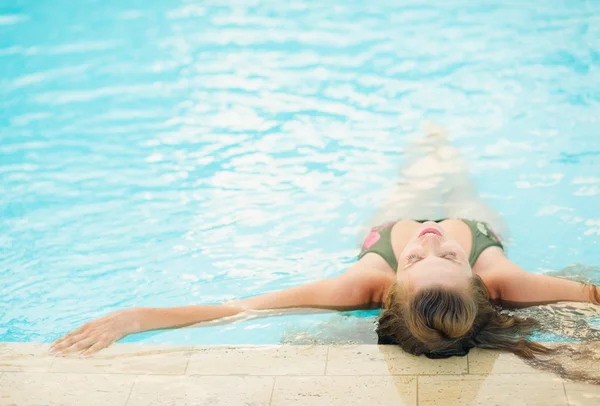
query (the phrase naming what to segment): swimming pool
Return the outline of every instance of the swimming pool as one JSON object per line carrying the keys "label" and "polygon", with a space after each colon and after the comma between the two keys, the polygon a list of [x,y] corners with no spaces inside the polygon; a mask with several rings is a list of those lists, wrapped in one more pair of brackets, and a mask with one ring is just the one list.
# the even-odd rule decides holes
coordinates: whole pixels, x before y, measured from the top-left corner
{"label": "swimming pool", "polygon": [[[417,133],[420,119],[431,119],[448,128],[453,140],[470,158],[473,174],[485,198],[505,215],[512,234],[508,255],[529,271],[542,272],[576,263],[600,265],[600,50],[600,3],[587,1],[508,2],[428,1],[288,1],[139,1],[21,2],[10,0],[0,5],[0,310],[0,341],[50,341],[88,320],[121,308],[136,306],[172,306],[215,302],[262,293],[341,273],[356,257],[356,232],[395,177],[407,141]],[[295,315],[200,328],[130,336],[126,342],[211,344],[277,343],[295,332],[329,323],[331,315]]]}

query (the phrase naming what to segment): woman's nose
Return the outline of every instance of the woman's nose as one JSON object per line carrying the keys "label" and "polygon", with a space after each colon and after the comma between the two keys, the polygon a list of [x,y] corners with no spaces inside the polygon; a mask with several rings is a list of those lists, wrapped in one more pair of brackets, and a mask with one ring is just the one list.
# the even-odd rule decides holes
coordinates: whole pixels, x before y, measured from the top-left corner
{"label": "woman's nose", "polygon": [[426,250],[427,254],[434,254],[438,252],[436,251],[439,251],[441,243],[439,236],[437,236],[433,234],[428,234],[426,235],[425,235],[422,241],[422,245],[425,250]]}

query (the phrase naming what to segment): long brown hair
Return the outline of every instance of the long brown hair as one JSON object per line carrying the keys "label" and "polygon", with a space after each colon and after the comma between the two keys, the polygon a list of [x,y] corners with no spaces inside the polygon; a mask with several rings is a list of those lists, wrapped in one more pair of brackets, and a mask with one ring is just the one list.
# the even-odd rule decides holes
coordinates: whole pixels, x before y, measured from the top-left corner
{"label": "long brown hair", "polygon": [[537,354],[551,353],[553,350],[541,344],[531,341],[529,337],[539,324],[535,320],[522,318],[501,313],[490,300],[489,292],[480,277],[474,274],[467,292],[463,293],[438,287],[434,287],[420,290],[411,298],[401,286],[396,284],[392,287],[385,303],[385,309],[379,319],[377,330],[379,342],[383,344],[390,343],[397,344],[410,353],[416,355],[424,354],[432,358],[443,358],[453,355],[465,355],[470,348],[476,347],[509,351],[521,357],[532,359]]}
{"label": "long brown hair", "polygon": [[[595,341],[579,344],[576,348],[568,344],[554,345],[550,348],[531,340],[531,334],[539,327],[539,323],[531,318],[524,318],[503,313],[490,301],[489,292],[480,277],[474,275],[467,292],[462,293],[437,287],[421,290],[411,297],[401,285],[393,285],[385,302],[385,309],[378,320],[377,332],[379,344],[396,344],[409,353],[416,355],[425,355],[431,358],[445,358],[456,355],[463,356],[473,347],[508,351],[524,358],[529,365],[550,372],[556,373],[565,378],[600,385],[600,374],[596,366],[600,359],[600,342]],[[591,302],[597,301],[597,291]]]}

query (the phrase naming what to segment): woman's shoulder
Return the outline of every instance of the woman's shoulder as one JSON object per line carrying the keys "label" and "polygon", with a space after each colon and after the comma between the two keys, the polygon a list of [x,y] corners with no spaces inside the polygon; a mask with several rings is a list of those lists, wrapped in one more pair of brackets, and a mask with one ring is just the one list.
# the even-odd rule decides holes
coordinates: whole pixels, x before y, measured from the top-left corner
{"label": "woman's shoulder", "polygon": [[498,299],[500,296],[500,292],[501,278],[503,277],[502,272],[499,272],[499,266],[506,261],[510,262],[503,251],[500,247],[489,247],[482,252],[473,268],[473,272],[481,278],[486,286],[490,294],[490,299]]}
{"label": "woman's shoulder", "polygon": [[474,273],[480,273],[485,272],[497,267],[498,263],[502,261],[508,260],[503,249],[497,246],[490,246],[483,251],[479,256],[473,268]]}

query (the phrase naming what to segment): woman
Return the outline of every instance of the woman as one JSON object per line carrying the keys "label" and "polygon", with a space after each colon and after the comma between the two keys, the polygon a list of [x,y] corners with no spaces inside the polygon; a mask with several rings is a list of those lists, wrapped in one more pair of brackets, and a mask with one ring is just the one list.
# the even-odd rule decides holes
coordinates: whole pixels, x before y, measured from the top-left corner
{"label": "woman", "polygon": [[[501,240],[491,226],[499,230],[503,228],[500,217],[476,196],[475,189],[466,174],[466,166],[455,148],[448,144],[441,131],[430,126],[426,136],[408,148],[409,156],[414,159],[401,172],[401,181],[370,224],[383,224],[372,229],[364,242],[357,262],[341,275],[305,285],[221,305],[162,308],[138,308],[119,311],[90,322],[55,342],[51,349],[58,353],[81,351],[86,355],[94,353],[127,335],[150,330],[181,327],[241,314],[249,310],[308,308],[344,310],[385,308],[378,323],[377,333],[381,344],[398,344],[409,353],[437,358],[466,354],[474,346],[507,350],[527,358],[550,350],[526,338],[535,326],[535,322],[500,313],[496,307],[523,307],[560,301],[600,302],[600,289],[591,285],[548,276],[528,273],[506,257]],[[438,222],[408,219],[444,218]]]}

